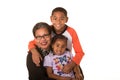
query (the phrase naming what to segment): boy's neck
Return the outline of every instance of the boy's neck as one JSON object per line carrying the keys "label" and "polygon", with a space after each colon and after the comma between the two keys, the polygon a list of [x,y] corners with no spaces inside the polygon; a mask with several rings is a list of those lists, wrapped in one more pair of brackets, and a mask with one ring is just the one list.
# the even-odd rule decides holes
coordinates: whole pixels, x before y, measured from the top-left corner
{"label": "boy's neck", "polygon": [[62,31],[56,31],[56,34],[62,34]]}
{"label": "boy's neck", "polygon": [[62,31],[55,31],[54,26],[53,28],[53,32],[56,34],[63,34],[66,30],[68,26],[66,24],[64,28]]}

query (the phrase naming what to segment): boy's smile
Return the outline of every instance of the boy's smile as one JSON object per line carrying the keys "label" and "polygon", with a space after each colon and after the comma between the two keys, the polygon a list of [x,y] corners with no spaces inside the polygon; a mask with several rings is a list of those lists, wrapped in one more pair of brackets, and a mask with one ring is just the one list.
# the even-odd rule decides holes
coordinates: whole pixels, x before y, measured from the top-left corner
{"label": "boy's smile", "polygon": [[61,12],[57,11],[59,12],[54,12],[52,16],[51,15],[51,19],[52,25],[53,25],[56,32],[57,33],[58,33],[62,32],[65,28],[65,23],[66,23],[68,19],[66,15],[65,17],[65,14]]}

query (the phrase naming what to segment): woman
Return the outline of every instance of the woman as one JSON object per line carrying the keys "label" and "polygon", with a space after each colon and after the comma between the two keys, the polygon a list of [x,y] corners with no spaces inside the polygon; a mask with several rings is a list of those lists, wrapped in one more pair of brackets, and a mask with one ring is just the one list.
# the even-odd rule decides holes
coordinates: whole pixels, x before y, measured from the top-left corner
{"label": "woman", "polygon": [[[29,80],[54,80],[49,78],[48,79],[47,73],[45,67],[43,67],[43,61],[44,57],[48,54],[50,50],[51,36],[51,30],[50,26],[46,23],[42,22],[38,23],[33,27],[33,34],[35,39],[36,45],[35,43],[36,48],[39,53],[40,54],[35,54],[30,51],[28,51],[27,60],[27,67],[29,75]],[[34,60],[38,60],[41,62],[37,63],[37,66],[34,62]],[[41,59],[39,58],[42,57]]]}

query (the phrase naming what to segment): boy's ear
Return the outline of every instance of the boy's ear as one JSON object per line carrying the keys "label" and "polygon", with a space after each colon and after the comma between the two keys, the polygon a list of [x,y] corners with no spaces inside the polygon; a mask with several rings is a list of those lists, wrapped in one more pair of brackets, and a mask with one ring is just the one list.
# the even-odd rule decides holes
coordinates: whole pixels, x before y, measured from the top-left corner
{"label": "boy's ear", "polygon": [[66,19],[66,24],[68,21],[68,16]]}

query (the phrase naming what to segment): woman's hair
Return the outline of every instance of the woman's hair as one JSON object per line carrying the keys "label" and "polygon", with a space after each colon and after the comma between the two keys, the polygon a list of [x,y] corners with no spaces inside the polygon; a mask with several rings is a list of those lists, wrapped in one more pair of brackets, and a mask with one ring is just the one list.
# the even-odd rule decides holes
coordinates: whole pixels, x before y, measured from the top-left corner
{"label": "woman's hair", "polygon": [[61,12],[65,14],[65,16],[67,16],[67,12],[66,9],[65,9],[62,7],[57,7],[52,10],[52,14],[51,15],[55,14],[53,13],[56,12]]}
{"label": "woman's hair", "polygon": [[34,38],[35,36],[36,29],[37,30],[41,28],[46,28],[47,29],[49,34],[51,34],[51,26],[44,22],[40,22],[36,24],[35,23],[35,27],[34,25],[32,32],[33,31]]}

